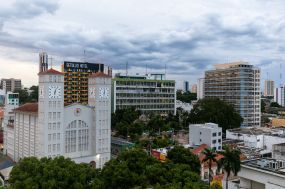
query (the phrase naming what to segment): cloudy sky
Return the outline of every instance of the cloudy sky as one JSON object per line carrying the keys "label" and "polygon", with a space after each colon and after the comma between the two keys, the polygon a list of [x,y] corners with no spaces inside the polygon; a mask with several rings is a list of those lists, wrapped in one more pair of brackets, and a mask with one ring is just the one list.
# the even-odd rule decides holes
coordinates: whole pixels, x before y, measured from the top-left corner
{"label": "cloudy sky", "polygon": [[[45,51],[53,57],[53,65],[58,68],[64,60],[71,60],[80,61],[84,60],[83,53],[85,49],[85,60],[92,62],[102,62],[113,67],[113,73],[124,72],[126,61],[129,66],[129,73],[146,73],[146,64],[149,72],[164,72],[166,67],[167,79],[176,79],[180,86],[183,80],[188,80],[192,84],[196,82],[197,78],[202,77],[205,70],[211,69],[213,64],[240,60],[249,62],[261,68],[262,74],[262,79],[271,78],[280,84],[280,69],[285,70],[284,58],[285,40],[285,1],[281,0],[214,0],[208,1],[192,0],[46,0],[0,0],[0,77],[12,77],[21,78],[26,86],[37,84],[38,60],[38,52]],[[285,72],[283,77],[285,81]]]}

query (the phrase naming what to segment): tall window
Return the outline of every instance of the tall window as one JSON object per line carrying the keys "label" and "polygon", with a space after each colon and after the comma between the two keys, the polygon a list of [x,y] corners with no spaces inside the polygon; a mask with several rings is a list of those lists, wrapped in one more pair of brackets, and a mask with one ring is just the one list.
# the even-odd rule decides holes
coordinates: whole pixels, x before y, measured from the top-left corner
{"label": "tall window", "polygon": [[66,153],[72,153],[78,151],[86,151],[88,150],[89,142],[89,131],[88,126],[84,121],[78,120],[74,120],[69,124],[66,130],[65,143],[65,149]]}

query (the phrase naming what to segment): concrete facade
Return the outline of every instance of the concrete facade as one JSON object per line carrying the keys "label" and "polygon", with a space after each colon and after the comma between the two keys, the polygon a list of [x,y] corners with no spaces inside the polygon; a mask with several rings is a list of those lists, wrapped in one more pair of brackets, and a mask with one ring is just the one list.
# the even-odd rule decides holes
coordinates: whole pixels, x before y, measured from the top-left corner
{"label": "concrete facade", "polygon": [[260,126],[261,116],[261,103],[260,96],[261,98],[260,83],[260,69],[251,65],[246,62],[232,62],[234,63],[220,64],[215,65],[215,69],[211,70],[205,72],[205,88],[204,86],[205,97],[210,98],[218,98],[234,106],[235,110],[243,117],[242,127],[256,127]]}
{"label": "concrete facade", "polygon": [[[4,152],[16,162],[25,157],[35,156],[36,157],[48,157],[53,158],[57,156],[63,156],[68,157],[78,163],[84,162],[86,163],[95,162],[97,168],[102,168],[105,163],[110,160],[111,145],[111,93],[111,77],[100,72],[91,75],[88,80],[88,91],[90,94],[88,100],[88,105],[84,105],[76,103],[65,105],[63,96],[64,82],[63,73],[51,69],[39,74],[39,103],[27,103],[15,109],[12,114],[15,118],[14,124],[5,124],[6,132],[6,136],[4,139]],[[4,117],[8,117],[7,113]]]}
{"label": "concrete facade", "polygon": [[222,128],[220,127],[217,126],[219,125],[212,123],[207,123],[205,124],[190,124],[189,127],[189,145],[191,146],[195,146],[203,144],[205,144],[210,147],[216,150],[221,150],[222,148]]}

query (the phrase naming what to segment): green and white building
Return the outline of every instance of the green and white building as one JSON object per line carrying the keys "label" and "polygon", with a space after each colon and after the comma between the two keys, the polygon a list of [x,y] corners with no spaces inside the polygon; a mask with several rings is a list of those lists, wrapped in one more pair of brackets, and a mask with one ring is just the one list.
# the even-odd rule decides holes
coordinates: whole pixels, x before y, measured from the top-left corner
{"label": "green and white building", "polygon": [[151,74],[142,76],[138,75],[132,76],[124,76],[117,74],[113,80],[112,78],[112,111],[114,112],[118,109],[123,109],[127,108],[134,107],[139,110],[144,114],[157,114],[166,115],[170,113],[174,114],[176,113],[175,98],[176,100],[175,80],[165,80],[165,74]]}

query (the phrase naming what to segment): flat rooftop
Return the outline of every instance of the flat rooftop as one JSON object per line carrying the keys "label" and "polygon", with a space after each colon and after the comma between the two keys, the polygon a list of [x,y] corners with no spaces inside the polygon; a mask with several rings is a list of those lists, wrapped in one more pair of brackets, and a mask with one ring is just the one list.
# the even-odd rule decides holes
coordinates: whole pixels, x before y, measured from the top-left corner
{"label": "flat rooftop", "polygon": [[259,158],[257,159],[247,160],[242,162],[241,165],[245,167],[249,167],[261,170],[262,171],[267,171],[273,173],[278,174],[281,176],[285,176],[285,161],[283,160],[279,160],[271,158]]}
{"label": "flat rooftop", "polygon": [[218,127],[218,124],[212,123],[206,123],[204,124],[190,124],[189,127],[193,126],[198,127],[212,129],[217,129],[218,128],[223,129],[220,127]]}
{"label": "flat rooftop", "polygon": [[285,128],[283,127],[276,127],[272,128],[262,127],[255,127],[253,128],[241,128],[231,129],[227,130],[227,131],[239,134],[259,135],[270,135],[282,137],[285,137]]}

